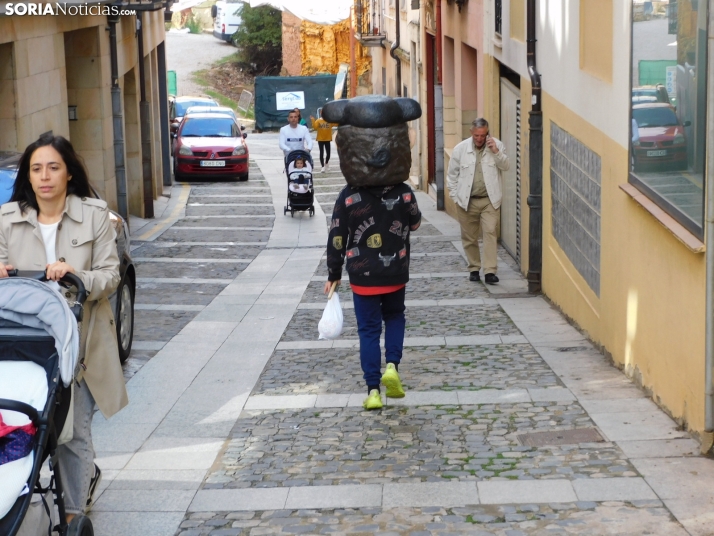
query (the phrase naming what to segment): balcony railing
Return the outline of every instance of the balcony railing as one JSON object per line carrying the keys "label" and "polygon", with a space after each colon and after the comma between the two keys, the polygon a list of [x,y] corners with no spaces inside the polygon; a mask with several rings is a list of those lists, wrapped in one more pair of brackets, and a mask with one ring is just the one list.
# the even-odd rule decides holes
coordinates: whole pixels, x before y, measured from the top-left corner
{"label": "balcony railing", "polygon": [[381,46],[385,38],[385,32],[383,26],[383,19],[381,11],[381,0],[355,0],[355,16],[356,20],[355,37],[365,46]]}
{"label": "balcony railing", "polygon": [[495,0],[495,33],[501,36],[502,30],[502,0]]}

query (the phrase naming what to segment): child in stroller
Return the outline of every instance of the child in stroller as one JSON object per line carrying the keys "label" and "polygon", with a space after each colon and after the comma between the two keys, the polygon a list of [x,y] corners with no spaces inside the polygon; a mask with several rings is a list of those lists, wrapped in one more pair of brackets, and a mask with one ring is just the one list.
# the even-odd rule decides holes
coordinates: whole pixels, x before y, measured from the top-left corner
{"label": "child in stroller", "polygon": [[308,211],[310,216],[314,216],[314,197],[312,168],[312,159],[309,152],[300,150],[296,150],[289,153],[285,161],[286,173],[288,181],[287,204],[284,208],[284,214],[291,213],[292,217],[296,211]]}
{"label": "child in stroller", "polygon": [[312,187],[312,168],[309,162],[306,162],[304,157],[300,156],[288,165],[288,169],[289,187],[290,191],[303,194],[308,192]]}

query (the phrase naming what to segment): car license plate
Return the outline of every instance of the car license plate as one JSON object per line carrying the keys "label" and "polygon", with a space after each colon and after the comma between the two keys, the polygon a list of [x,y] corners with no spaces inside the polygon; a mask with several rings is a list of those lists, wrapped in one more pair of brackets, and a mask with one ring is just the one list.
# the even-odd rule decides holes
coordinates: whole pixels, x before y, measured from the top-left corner
{"label": "car license plate", "polygon": [[666,156],[667,152],[666,150],[650,150],[652,151],[647,151],[647,156],[650,157]]}
{"label": "car license plate", "polygon": [[225,161],[223,160],[202,160],[200,163],[201,166],[206,167],[225,167]]}

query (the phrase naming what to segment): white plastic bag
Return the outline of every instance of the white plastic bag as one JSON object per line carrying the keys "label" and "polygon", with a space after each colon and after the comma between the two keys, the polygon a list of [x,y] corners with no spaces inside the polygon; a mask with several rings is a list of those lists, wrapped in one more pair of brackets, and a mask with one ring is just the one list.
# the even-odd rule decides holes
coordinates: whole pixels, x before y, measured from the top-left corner
{"label": "white plastic bag", "polygon": [[328,339],[336,339],[341,334],[343,325],[343,314],[337,292],[334,292],[328,302],[326,306],[321,319],[318,325],[319,335],[319,340]]}

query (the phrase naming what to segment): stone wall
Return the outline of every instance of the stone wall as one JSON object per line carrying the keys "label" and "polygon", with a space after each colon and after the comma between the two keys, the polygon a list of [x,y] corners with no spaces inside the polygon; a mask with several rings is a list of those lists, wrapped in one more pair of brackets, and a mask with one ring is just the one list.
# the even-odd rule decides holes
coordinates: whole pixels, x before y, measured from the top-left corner
{"label": "stone wall", "polygon": [[282,11],[282,44],[283,66],[281,75],[288,76],[300,76],[302,73],[302,59],[300,42],[301,38],[300,34],[301,20],[288,12]]}

